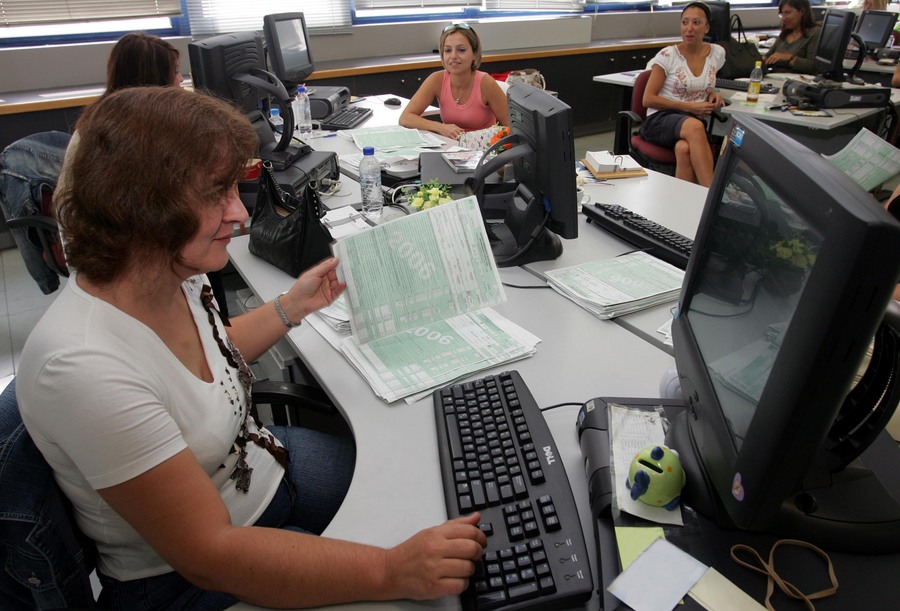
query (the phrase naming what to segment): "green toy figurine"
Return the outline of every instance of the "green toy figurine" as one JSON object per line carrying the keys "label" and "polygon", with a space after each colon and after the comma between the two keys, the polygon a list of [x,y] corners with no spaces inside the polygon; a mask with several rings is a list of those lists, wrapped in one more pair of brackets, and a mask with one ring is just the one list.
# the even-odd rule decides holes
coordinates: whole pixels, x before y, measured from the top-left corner
{"label": "green toy figurine", "polygon": [[664,507],[669,510],[675,509],[679,504],[681,491],[686,481],[686,477],[678,456],[677,452],[663,445],[656,445],[647,447],[638,452],[631,464],[626,484],[633,500],[638,500],[652,506]]}

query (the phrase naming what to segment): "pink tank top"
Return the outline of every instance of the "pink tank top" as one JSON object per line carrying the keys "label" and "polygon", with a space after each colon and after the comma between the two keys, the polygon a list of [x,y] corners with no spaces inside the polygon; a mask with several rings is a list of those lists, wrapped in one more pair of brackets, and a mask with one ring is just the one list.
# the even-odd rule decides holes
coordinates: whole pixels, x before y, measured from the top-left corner
{"label": "pink tank top", "polygon": [[481,91],[481,83],[483,78],[488,75],[481,71],[475,71],[473,88],[468,100],[462,104],[457,104],[451,92],[449,73],[444,70],[439,103],[441,114],[441,118],[444,123],[454,124],[467,131],[472,131],[486,128],[496,124],[498,120],[491,110],[483,101]]}

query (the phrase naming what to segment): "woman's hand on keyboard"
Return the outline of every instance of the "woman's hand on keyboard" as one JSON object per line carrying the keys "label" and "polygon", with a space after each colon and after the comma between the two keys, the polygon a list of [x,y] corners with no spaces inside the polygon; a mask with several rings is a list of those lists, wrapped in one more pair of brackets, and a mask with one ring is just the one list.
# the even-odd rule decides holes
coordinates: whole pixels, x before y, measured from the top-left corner
{"label": "woman's hand on keyboard", "polygon": [[408,598],[418,600],[432,599],[450,595],[457,595],[464,591],[475,568],[475,561],[480,560],[487,542],[486,535],[477,527],[481,516],[477,513],[450,520],[438,526],[423,530],[401,544],[387,551],[385,565],[388,598]]}

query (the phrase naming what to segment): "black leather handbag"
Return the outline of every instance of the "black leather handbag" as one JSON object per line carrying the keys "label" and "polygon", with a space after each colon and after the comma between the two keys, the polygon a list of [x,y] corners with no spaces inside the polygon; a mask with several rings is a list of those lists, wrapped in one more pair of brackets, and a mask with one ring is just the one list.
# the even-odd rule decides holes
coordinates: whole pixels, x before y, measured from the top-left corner
{"label": "black leather handbag", "polygon": [[251,219],[249,246],[250,252],[296,278],[305,270],[331,255],[331,235],[321,222],[322,206],[318,193],[309,183],[302,192],[302,199],[298,199],[283,190],[277,182],[271,162],[265,161],[260,179],[256,203]]}
{"label": "black leather handbag", "polygon": [[720,43],[725,50],[725,62],[723,66],[717,73],[718,77],[730,79],[744,78],[749,77],[757,61],[761,61],[762,57],[756,45],[748,41],[739,15],[734,15],[731,23],[732,31],[736,36],[732,36],[726,41]]}

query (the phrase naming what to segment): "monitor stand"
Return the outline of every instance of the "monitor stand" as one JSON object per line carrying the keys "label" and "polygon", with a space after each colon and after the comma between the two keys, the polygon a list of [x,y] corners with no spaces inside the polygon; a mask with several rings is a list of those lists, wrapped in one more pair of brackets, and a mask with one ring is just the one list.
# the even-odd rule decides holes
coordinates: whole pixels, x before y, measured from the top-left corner
{"label": "monitor stand", "polygon": [[536,261],[557,259],[561,254],[563,249],[559,237],[546,228],[549,213],[543,205],[539,205],[535,198],[524,185],[519,184],[513,197],[506,209],[506,213],[502,222],[486,222],[486,228],[491,248],[498,267],[508,267],[517,266]]}
{"label": "monitor stand", "polygon": [[502,222],[486,222],[486,228],[496,264],[500,267],[513,267],[537,261],[558,259],[562,252],[562,244],[559,237],[546,228],[550,213],[549,204],[540,201],[525,185],[518,183],[510,200],[509,192],[492,193],[484,187],[488,177],[516,159],[534,152],[529,144],[519,142],[517,135],[513,134],[502,139],[490,147],[484,154],[472,177],[466,180],[467,190],[477,197],[483,215],[492,210],[506,210]]}

